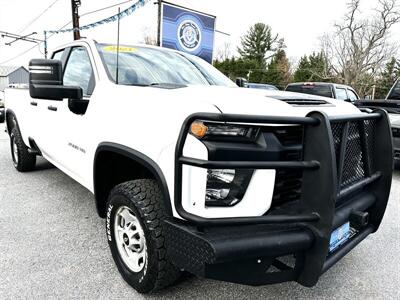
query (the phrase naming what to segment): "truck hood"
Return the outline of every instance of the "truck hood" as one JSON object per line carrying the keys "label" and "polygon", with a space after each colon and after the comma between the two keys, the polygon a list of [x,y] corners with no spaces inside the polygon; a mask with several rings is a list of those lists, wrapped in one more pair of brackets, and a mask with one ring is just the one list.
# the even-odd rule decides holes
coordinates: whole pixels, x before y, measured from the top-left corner
{"label": "truck hood", "polygon": [[[242,88],[235,88],[212,86],[207,87],[192,86],[178,89],[170,90],[176,97],[194,100],[207,103],[215,106],[223,113],[257,115],[271,115],[294,116],[304,116],[313,111],[322,111],[329,115],[344,115],[361,113],[355,106],[349,103],[328,98],[288,92],[278,91],[271,92],[266,90],[262,90]],[[294,98],[306,100],[318,100],[315,105],[290,105],[282,99],[296,99]],[[326,104],[319,104],[322,100]]]}

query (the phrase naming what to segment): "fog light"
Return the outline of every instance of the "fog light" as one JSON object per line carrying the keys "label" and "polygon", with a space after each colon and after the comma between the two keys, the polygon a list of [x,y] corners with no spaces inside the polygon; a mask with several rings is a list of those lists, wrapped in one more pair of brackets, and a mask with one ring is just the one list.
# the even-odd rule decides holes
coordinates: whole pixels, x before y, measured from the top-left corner
{"label": "fog light", "polygon": [[205,201],[206,207],[228,207],[233,206],[240,202],[243,198],[252,177],[254,170],[245,170],[223,169],[210,169],[208,171]]}
{"label": "fog light", "polygon": [[221,181],[226,183],[230,183],[234,180],[235,174],[236,173],[235,170],[225,169],[217,169],[213,170],[208,170],[208,181],[215,180]]}
{"label": "fog light", "polygon": [[224,200],[229,194],[230,190],[228,189],[207,189],[206,192],[206,199],[209,200]]}

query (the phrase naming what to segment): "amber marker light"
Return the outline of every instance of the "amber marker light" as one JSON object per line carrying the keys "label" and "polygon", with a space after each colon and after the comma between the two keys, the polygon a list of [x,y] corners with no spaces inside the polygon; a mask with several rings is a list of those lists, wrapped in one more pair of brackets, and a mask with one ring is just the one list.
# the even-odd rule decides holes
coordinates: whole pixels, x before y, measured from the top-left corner
{"label": "amber marker light", "polygon": [[201,122],[195,122],[191,124],[191,133],[195,136],[199,138],[203,138],[206,134],[208,129],[208,127]]}

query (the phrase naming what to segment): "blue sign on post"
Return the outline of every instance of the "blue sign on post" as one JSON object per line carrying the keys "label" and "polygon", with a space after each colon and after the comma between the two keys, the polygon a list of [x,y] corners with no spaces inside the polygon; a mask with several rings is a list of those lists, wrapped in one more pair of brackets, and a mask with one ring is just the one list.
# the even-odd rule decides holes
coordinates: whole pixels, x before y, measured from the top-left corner
{"label": "blue sign on post", "polygon": [[213,57],[214,37],[216,17],[171,4],[162,2],[162,9],[161,40],[161,46],[189,53],[200,57],[212,64]]}

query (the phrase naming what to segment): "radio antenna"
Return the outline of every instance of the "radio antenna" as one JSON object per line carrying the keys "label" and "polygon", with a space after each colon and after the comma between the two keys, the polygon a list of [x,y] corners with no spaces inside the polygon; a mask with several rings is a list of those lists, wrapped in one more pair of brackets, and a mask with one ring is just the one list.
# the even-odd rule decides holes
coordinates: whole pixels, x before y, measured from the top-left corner
{"label": "radio antenna", "polygon": [[118,9],[118,22],[117,39],[117,49],[116,66],[116,83],[118,86],[119,82],[119,57],[120,39],[120,6]]}

